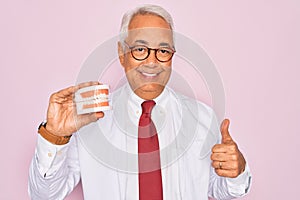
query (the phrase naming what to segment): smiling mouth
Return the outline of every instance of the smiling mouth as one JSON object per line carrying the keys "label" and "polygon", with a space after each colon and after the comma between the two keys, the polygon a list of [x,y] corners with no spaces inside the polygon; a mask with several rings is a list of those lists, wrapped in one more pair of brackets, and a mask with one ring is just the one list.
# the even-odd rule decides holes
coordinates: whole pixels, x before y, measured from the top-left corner
{"label": "smiling mouth", "polygon": [[147,70],[149,71],[144,70],[146,71],[142,70],[137,70],[144,78],[148,78],[152,79],[150,78],[155,78],[159,76],[159,75],[162,71],[163,70],[156,71],[158,70],[154,71],[151,71]]}
{"label": "smiling mouth", "polygon": [[154,77],[158,76],[159,73],[150,73],[144,72],[140,72],[141,74],[147,77]]}

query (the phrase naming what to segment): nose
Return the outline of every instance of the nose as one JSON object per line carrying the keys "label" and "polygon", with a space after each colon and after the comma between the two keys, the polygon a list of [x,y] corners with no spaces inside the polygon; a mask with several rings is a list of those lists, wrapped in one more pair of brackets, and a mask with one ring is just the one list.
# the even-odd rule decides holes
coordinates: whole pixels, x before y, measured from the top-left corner
{"label": "nose", "polygon": [[149,55],[147,59],[148,62],[151,63],[157,63],[160,61],[158,60],[157,59],[155,53],[156,55],[156,51],[154,49],[150,49]]}

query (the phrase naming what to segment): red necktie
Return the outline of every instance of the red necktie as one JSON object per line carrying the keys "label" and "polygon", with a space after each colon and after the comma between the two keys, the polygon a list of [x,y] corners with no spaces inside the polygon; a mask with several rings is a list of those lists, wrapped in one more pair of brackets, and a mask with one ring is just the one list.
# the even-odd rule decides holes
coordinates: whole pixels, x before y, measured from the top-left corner
{"label": "red necktie", "polygon": [[162,182],[160,164],[160,160],[159,145],[157,133],[155,126],[151,119],[151,113],[152,109],[155,104],[154,100],[150,100],[142,102],[142,114],[139,121],[138,138],[138,150],[139,180],[139,200],[162,200],[163,198]]}

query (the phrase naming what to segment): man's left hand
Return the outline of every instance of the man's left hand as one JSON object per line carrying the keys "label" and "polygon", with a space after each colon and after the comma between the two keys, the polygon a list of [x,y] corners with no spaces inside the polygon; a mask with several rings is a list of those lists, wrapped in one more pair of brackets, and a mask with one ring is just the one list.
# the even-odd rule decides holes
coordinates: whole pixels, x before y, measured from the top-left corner
{"label": "man's left hand", "polygon": [[215,170],[215,171],[219,176],[233,178],[237,177],[239,175],[245,170],[246,162],[243,155],[239,150],[237,145],[234,141],[230,135],[228,130],[230,121],[228,119],[224,119],[221,125],[220,131],[221,129],[222,140],[221,144],[216,144],[212,149],[212,156],[211,154],[212,165]]}

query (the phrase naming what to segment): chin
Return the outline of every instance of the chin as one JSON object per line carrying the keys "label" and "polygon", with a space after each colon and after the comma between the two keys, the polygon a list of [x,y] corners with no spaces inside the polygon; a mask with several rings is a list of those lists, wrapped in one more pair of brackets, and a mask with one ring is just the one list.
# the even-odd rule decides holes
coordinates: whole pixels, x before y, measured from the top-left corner
{"label": "chin", "polygon": [[159,84],[151,83],[153,84],[148,84],[141,87],[134,92],[140,97],[146,100],[151,100],[157,97],[163,92],[164,88],[164,86]]}

